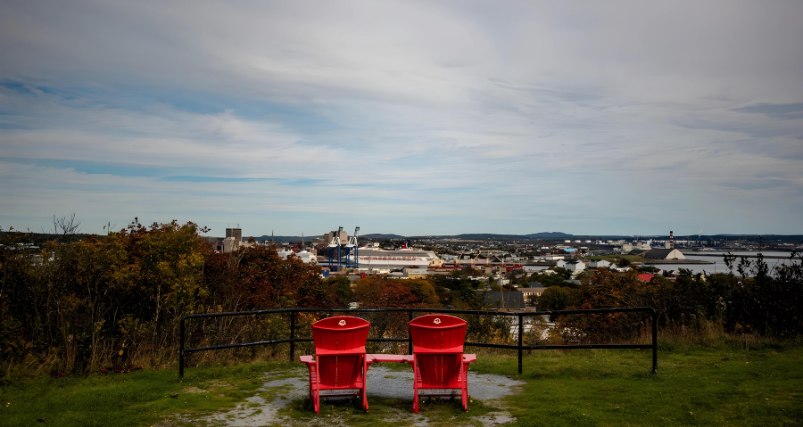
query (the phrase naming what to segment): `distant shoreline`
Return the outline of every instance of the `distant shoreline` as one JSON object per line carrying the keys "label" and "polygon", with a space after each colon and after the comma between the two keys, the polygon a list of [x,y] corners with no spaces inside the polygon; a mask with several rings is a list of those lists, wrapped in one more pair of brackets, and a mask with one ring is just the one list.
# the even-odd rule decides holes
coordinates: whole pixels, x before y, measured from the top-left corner
{"label": "distant shoreline", "polygon": [[[684,255],[700,256],[709,257],[719,257],[721,258],[725,256],[725,254],[715,254],[693,253],[684,253]],[[789,259],[789,257],[777,256],[766,256],[766,255],[762,257],[765,259]],[[758,255],[745,255],[733,254],[738,258],[744,257],[747,258],[758,258]]]}
{"label": "distant shoreline", "polygon": [[702,264],[715,264],[714,262],[701,260],[683,259],[685,260],[646,260],[644,264]]}

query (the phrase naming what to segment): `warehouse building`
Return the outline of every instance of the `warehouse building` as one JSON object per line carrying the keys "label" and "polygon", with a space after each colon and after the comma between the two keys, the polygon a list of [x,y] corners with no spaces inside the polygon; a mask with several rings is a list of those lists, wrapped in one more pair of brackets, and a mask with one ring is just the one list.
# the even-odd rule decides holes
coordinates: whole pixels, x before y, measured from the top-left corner
{"label": "warehouse building", "polygon": [[684,260],[685,256],[677,249],[651,249],[644,254],[645,259],[670,260]]}

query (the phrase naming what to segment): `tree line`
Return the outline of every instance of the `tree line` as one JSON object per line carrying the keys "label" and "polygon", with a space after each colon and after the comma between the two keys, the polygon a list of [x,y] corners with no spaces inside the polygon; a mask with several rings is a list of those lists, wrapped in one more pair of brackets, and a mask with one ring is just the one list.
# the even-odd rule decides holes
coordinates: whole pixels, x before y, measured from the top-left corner
{"label": "tree line", "polygon": [[[78,236],[67,233],[55,235],[35,250],[21,250],[17,244],[29,241],[31,234],[12,232],[0,233],[0,360],[6,367],[33,364],[52,366],[56,372],[89,372],[103,365],[123,367],[135,361],[151,366],[172,366],[176,360],[180,316],[199,313],[248,311],[296,307],[337,308],[356,301],[364,307],[440,307],[445,303],[453,306],[479,308],[479,299],[458,280],[449,280],[446,287],[423,280],[397,281],[371,277],[357,282],[353,289],[347,278],[323,279],[320,266],[306,264],[293,255],[283,261],[274,247],[254,245],[232,253],[216,253],[201,235],[207,230],[192,222],[143,225],[136,220],[120,231],[103,236]],[[189,340],[194,346],[288,338],[289,318],[279,316],[264,316],[259,318],[213,319],[190,323]],[[302,314],[298,320],[299,334],[317,319],[315,314]]]}
{"label": "tree line", "polygon": [[[730,269],[730,273],[696,274],[687,269],[680,269],[679,274],[671,279],[656,274],[648,283],[638,279],[638,268],[621,274],[599,269],[583,279],[581,286],[566,286],[558,275],[534,277],[550,285],[542,294],[537,304],[540,310],[561,310],[571,308],[583,308],[648,306],[657,309],[659,328],[675,330],[699,327],[702,322],[713,322],[719,325],[726,334],[753,334],[774,339],[795,339],[803,335],[803,257],[793,252],[788,263],[771,270],[760,254],[755,261],[726,255],[725,260]],[[636,336],[645,321],[636,315],[619,314],[600,316],[568,316],[562,320],[562,326],[581,329],[588,341],[602,341]]]}
{"label": "tree line", "polygon": [[[20,250],[16,244],[26,241],[26,233],[0,233],[0,252],[0,361],[7,370],[24,365],[48,366],[56,372],[87,372],[110,364],[122,369],[135,363],[156,367],[175,367],[181,315],[201,313],[246,311],[298,307],[343,308],[356,301],[361,307],[395,307],[488,309],[472,272],[458,270],[449,275],[413,280],[394,280],[374,276],[352,282],[342,277],[324,279],[318,266],[307,264],[292,255],[283,261],[274,247],[255,245],[230,253],[216,253],[201,235],[207,230],[191,222],[142,225],[136,220],[123,229],[105,236],[72,237],[66,233],[42,243],[37,250]],[[651,306],[658,309],[660,326],[665,329],[692,326],[703,320],[720,322],[729,333],[753,333],[780,339],[799,337],[803,329],[803,269],[799,261],[770,271],[762,261],[728,260],[736,272],[704,276],[683,270],[674,282],[657,275],[648,284],[638,280],[636,271],[621,274],[600,270],[584,277],[580,286],[564,286],[565,274],[521,279],[540,280],[550,285],[539,301],[539,309],[594,308],[620,306]],[[202,319],[188,324],[188,345],[199,346],[289,338],[289,317],[273,316]],[[632,338],[644,329],[644,316],[624,315],[566,316],[554,320],[563,340],[581,339],[590,343]],[[512,337],[506,319],[490,316],[468,316],[470,340],[507,343]],[[406,316],[372,317],[373,337],[406,336]],[[297,336],[309,336],[309,328],[323,313],[301,313],[296,320]],[[238,358],[260,357],[255,346],[237,353]],[[265,352],[281,352],[283,347],[273,347]]]}

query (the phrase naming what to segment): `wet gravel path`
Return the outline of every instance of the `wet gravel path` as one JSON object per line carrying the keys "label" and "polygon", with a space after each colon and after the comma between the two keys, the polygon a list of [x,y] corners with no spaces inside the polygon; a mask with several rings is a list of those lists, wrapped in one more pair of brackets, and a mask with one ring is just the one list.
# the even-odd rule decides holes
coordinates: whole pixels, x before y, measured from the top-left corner
{"label": "wet gravel path", "polygon": [[[399,371],[390,369],[381,365],[373,364],[368,371],[368,380],[367,387],[369,396],[377,396],[389,398],[413,399],[413,370]],[[489,374],[479,374],[469,371],[469,395],[473,398],[481,400],[496,400],[515,392],[515,388],[525,383],[504,376]]]}
{"label": "wet gravel path", "polygon": [[[296,370],[292,377],[279,379],[267,377],[262,389],[266,391],[280,389],[278,393],[267,399],[257,396],[252,397],[232,410],[211,415],[200,420],[204,425],[234,427],[283,425],[288,427],[297,423],[279,415],[279,411],[295,399],[308,396],[308,375],[306,370]],[[368,371],[367,385],[369,398],[373,396],[402,399],[413,401],[413,374],[411,370],[395,370],[381,364],[373,364]],[[488,403],[518,392],[518,386],[525,384],[504,376],[469,372],[469,394],[472,399],[478,399]],[[506,412],[494,412],[475,419],[483,425],[490,427],[516,420]],[[405,419],[388,420],[403,425],[427,426],[427,420],[423,416],[404,413]],[[176,420],[182,420],[180,415]]]}

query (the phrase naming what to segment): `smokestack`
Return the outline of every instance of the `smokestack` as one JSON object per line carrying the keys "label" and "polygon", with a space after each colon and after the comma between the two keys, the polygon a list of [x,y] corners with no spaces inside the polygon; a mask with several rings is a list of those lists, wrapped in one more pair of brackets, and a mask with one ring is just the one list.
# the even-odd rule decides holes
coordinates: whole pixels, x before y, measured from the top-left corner
{"label": "smokestack", "polygon": [[674,249],[673,232],[674,231],[670,231],[670,249]]}

